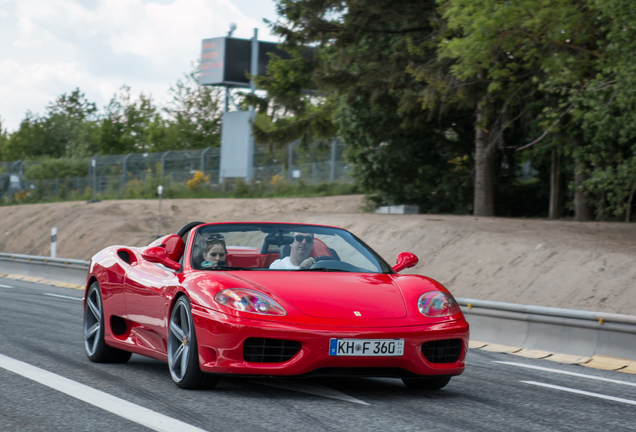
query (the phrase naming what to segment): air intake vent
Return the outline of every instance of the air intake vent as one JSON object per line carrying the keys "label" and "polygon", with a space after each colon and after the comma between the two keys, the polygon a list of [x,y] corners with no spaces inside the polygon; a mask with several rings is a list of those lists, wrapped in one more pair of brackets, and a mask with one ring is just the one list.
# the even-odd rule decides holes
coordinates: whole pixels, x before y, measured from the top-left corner
{"label": "air intake vent", "polygon": [[127,251],[121,250],[120,249],[117,253],[118,255],[125,263],[130,264],[131,260],[130,259],[130,255]]}
{"label": "air intake vent", "polygon": [[460,357],[463,343],[462,339],[452,339],[448,340],[442,340],[427,342],[422,345],[422,352],[428,361],[432,363],[453,363],[458,361]]}
{"label": "air intake vent", "polygon": [[297,354],[301,347],[300,342],[287,340],[270,339],[262,338],[248,338],[244,344],[243,353],[245,361],[249,362],[270,363],[281,363],[289,360]]}

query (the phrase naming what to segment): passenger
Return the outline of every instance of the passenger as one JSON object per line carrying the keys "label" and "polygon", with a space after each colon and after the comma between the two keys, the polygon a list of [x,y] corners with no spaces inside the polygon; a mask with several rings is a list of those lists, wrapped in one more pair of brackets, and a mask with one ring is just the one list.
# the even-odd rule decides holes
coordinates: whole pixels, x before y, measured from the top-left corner
{"label": "passenger", "polygon": [[294,237],[294,241],[291,245],[291,251],[289,256],[282,259],[278,259],[271,263],[269,269],[274,269],[305,270],[310,268],[315,262],[314,258],[309,256],[313,249],[314,243],[314,234],[310,233],[296,233]]}
{"label": "passenger", "polygon": [[204,260],[201,264],[201,268],[217,268],[226,266],[226,261],[227,251],[224,237],[220,235],[213,235],[206,238],[206,245],[203,256]]}

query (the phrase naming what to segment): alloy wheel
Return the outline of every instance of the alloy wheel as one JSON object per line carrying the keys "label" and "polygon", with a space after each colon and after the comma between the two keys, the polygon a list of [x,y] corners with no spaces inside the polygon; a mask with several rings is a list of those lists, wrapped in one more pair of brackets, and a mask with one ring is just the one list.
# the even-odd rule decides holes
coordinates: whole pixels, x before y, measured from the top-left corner
{"label": "alloy wheel", "polygon": [[89,357],[94,356],[99,344],[101,332],[102,312],[101,296],[99,291],[94,285],[90,289],[86,298],[86,305],[84,313],[84,329],[85,349]]}
{"label": "alloy wheel", "polygon": [[183,379],[187,372],[189,364],[189,357],[191,354],[191,343],[192,321],[191,314],[187,306],[186,302],[179,299],[176,303],[171,313],[169,327],[168,358],[170,372],[175,382],[179,382]]}

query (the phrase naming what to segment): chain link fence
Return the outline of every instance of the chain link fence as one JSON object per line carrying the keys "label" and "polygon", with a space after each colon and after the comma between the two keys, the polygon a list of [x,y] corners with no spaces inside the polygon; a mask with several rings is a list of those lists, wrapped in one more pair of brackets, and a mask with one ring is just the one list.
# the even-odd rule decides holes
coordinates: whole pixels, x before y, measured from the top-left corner
{"label": "chain link fence", "polygon": [[[41,161],[0,162],[0,172],[4,177],[3,191],[12,194],[36,194],[38,199],[89,199],[104,195],[113,198],[127,198],[142,197],[142,191],[156,186],[189,188],[188,182],[197,182],[198,187],[220,190],[224,190],[219,177],[220,169],[220,148],[210,148],[195,150],[171,151],[160,153],[132,153],[125,155],[105,155],[84,159],[87,175],[68,178],[31,179],[24,173]],[[268,187],[282,183],[293,184],[301,182],[309,185],[333,182],[353,183],[349,164],[343,158],[343,144],[336,140],[329,145],[312,145],[302,148],[293,144],[283,148],[274,148],[266,146],[255,146],[253,177],[253,182]],[[11,185],[17,178],[20,184]]]}

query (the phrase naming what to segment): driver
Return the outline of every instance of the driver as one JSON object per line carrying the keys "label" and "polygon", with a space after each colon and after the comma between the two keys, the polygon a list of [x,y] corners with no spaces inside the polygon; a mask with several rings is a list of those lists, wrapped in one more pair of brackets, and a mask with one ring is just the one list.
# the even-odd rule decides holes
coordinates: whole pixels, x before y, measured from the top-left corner
{"label": "driver", "polygon": [[314,243],[314,233],[296,233],[294,236],[294,241],[291,245],[291,251],[290,256],[273,261],[269,268],[274,269],[303,270],[309,269],[315,262],[314,258],[309,256],[313,249]]}

